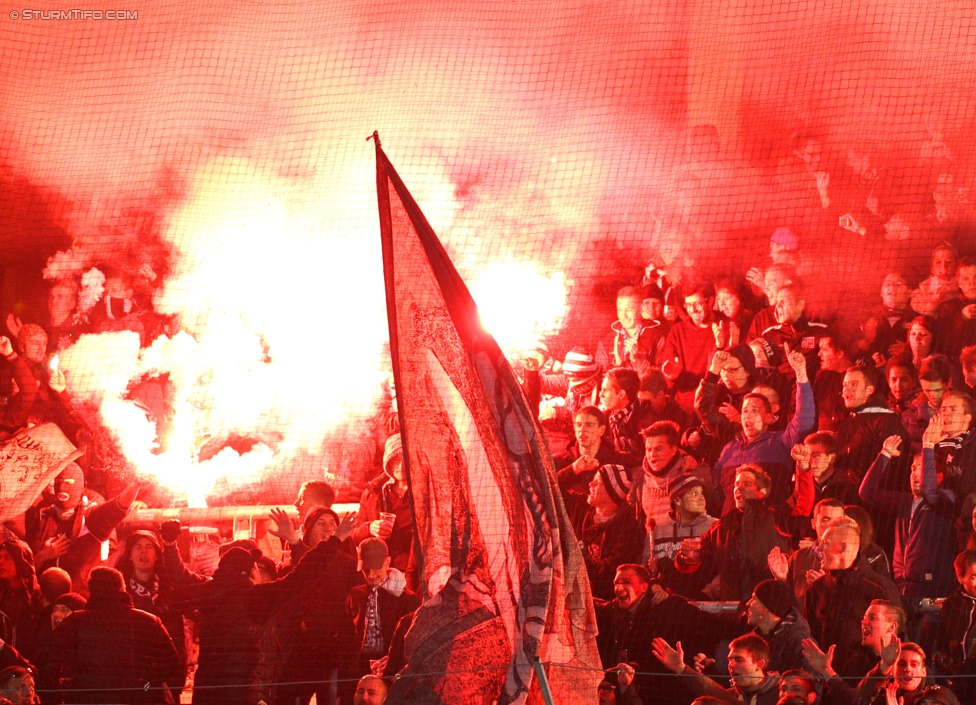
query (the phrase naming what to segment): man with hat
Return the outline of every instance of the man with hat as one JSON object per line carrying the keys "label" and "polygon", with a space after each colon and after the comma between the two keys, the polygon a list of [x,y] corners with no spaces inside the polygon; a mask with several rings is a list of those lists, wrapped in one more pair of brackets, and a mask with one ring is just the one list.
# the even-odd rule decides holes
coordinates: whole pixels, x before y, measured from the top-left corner
{"label": "man with hat", "polygon": [[111,702],[140,703],[161,703],[178,701],[184,682],[183,666],[171,639],[158,617],[133,608],[132,598],[127,592],[122,574],[114,568],[99,566],[92,569],[89,582],[90,597],[84,609],[69,615],[54,632],[50,675],[71,693],[70,702],[106,703]]}
{"label": "man with hat", "polygon": [[770,649],[769,670],[781,672],[793,669],[812,670],[802,654],[802,640],[810,637],[809,625],[803,616],[795,609],[793,591],[787,583],[772,579],[766,579],[758,584],[746,606],[746,623],[753,628],[753,633],[764,638]]}
{"label": "man with hat", "polygon": [[357,568],[365,580],[365,585],[357,585],[349,590],[346,600],[346,610],[355,627],[359,656],[353,676],[360,676],[371,672],[370,662],[382,659],[388,654],[394,631],[400,619],[418,608],[421,602],[419,596],[406,587],[406,579],[402,572],[391,566],[391,559],[387,545],[382,539],[371,537],[362,541],[358,548],[359,559]]}
{"label": "man with hat", "polygon": [[612,599],[614,595],[613,581],[618,565],[639,562],[646,542],[646,536],[643,526],[636,520],[633,509],[627,503],[627,496],[632,484],[626,469],[621,465],[601,465],[589,484],[589,491],[584,503],[579,497],[570,497],[568,507],[573,527],[579,540],[590,581],[593,596],[602,599]]}
{"label": "man with hat", "polygon": [[698,477],[690,473],[683,473],[672,479],[669,485],[669,496],[671,508],[665,521],[657,521],[653,530],[653,555],[652,559],[655,564],[673,561],[677,556],[683,544],[700,550],[700,538],[718,519],[707,515],[703,481]]}

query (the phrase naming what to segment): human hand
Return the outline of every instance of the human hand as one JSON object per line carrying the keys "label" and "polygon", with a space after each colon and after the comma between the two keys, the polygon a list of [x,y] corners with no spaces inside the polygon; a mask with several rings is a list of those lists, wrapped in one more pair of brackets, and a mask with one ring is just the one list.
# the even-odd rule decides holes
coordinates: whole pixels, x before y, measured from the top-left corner
{"label": "human hand", "polygon": [[901,436],[897,435],[891,435],[884,440],[883,443],[881,453],[890,458],[898,457],[902,454],[899,448],[902,442]]}
{"label": "human hand", "polygon": [[389,654],[379,659],[375,660],[370,660],[370,668],[372,675],[383,677],[389,658]]}
{"label": "human hand", "polygon": [[649,588],[649,592],[651,596],[650,600],[652,605],[659,605],[669,597],[667,590],[657,583],[653,583]]}
{"label": "human hand", "polygon": [[635,676],[635,669],[627,663],[619,663],[616,667],[618,678],[618,683],[620,684],[621,690],[625,689],[633,683]]}
{"label": "human hand", "polygon": [[699,673],[704,673],[705,670],[716,663],[716,659],[707,657],[704,653],[699,653],[694,656],[692,668]]}
{"label": "human hand", "polygon": [[786,354],[787,361],[795,373],[798,383],[803,383],[808,381],[806,359],[803,354],[797,351],[791,351],[789,345],[784,343],[784,350]]}
{"label": "human hand", "polygon": [[674,380],[681,374],[682,369],[678,357],[673,360],[665,360],[662,364],[661,369],[663,374],[669,379]]}
{"label": "human hand", "polygon": [[34,565],[41,565],[49,561],[57,559],[66,553],[70,547],[71,540],[65,536],[56,536],[50,538],[45,541],[43,547],[34,557]]}
{"label": "human hand", "polygon": [[684,654],[680,640],[676,644],[676,648],[672,648],[663,638],[657,637],[652,640],[652,654],[669,670],[675,673],[680,673],[684,667]]}
{"label": "human hand", "polygon": [[540,366],[538,358],[532,355],[528,355],[522,359],[523,368],[527,371],[538,371],[540,368]]}
{"label": "human hand", "polygon": [[370,534],[374,537],[386,540],[392,533],[392,526],[387,522],[380,520],[376,520],[370,523],[369,528]]}
{"label": "human hand", "polygon": [[755,267],[748,270],[745,276],[746,281],[761,291],[764,289],[764,273],[762,269]]}
{"label": "human hand", "polygon": [[51,372],[48,385],[56,394],[60,394],[65,391],[67,386],[64,372],[59,368],[55,368]]}
{"label": "human hand", "polygon": [[729,344],[729,337],[727,328],[720,322],[716,322],[711,324],[714,339],[716,348],[722,349],[727,347]]}
{"label": "human hand", "polygon": [[886,672],[893,666],[899,655],[901,650],[901,641],[897,634],[892,633],[886,638],[882,636],[880,642],[880,668],[882,672]]}
{"label": "human hand", "polygon": [[628,355],[633,356],[636,352],[638,348],[638,337],[629,337],[624,340],[624,346],[625,350]]}
{"label": "human hand", "polygon": [[22,320],[10,313],[6,316],[6,325],[11,334],[14,338],[18,337],[23,325]]}
{"label": "human hand", "polygon": [[162,522],[160,528],[160,535],[164,543],[171,543],[175,542],[180,538],[182,530],[181,522],[177,519],[170,519]]}
{"label": "human hand", "polygon": [[719,407],[718,412],[727,418],[729,422],[735,425],[739,424],[741,420],[741,414],[739,410],[729,402],[725,402]]}
{"label": "human hand", "polygon": [[888,356],[893,357],[904,354],[908,348],[907,343],[899,341],[900,342],[896,342],[889,346],[888,351]]}
{"label": "human hand", "polygon": [[778,546],[774,546],[767,556],[767,565],[774,578],[781,581],[787,581],[789,565],[787,556]]}
{"label": "human hand", "polygon": [[877,368],[881,368],[884,367],[887,361],[884,355],[878,352],[872,354],[871,358]]}
{"label": "human hand", "polygon": [[803,471],[809,470],[810,466],[811,448],[801,443],[793,446],[791,450],[791,456],[795,461],[797,469]]}
{"label": "human hand", "polygon": [[811,569],[806,572],[805,576],[808,587],[814,583],[818,580],[826,575],[826,571]]}
{"label": "human hand", "polygon": [[285,510],[276,507],[270,510],[270,518],[278,525],[273,529],[269,529],[269,533],[289,543],[298,543],[298,535],[294,523],[291,518]]}
{"label": "human hand", "polygon": [[812,548],[817,542],[816,540],[809,538],[801,538],[798,543],[798,548],[802,550],[805,549]]}
{"label": "human hand", "polygon": [[804,638],[801,643],[802,654],[813,670],[818,674],[822,676],[830,676],[832,669],[832,662],[834,654],[835,645],[831,645],[826,653],[820,649],[816,642],[810,638]]}
{"label": "human hand", "polygon": [[0,355],[3,355],[4,357],[8,357],[14,353],[13,345],[8,337],[4,336],[0,336]]}
{"label": "human hand", "polygon": [[[334,535],[340,541],[344,541],[351,533],[355,525],[355,512],[349,512],[343,516]],[[388,535],[393,531],[391,526]]]}
{"label": "human hand", "polygon": [[973,320],[974,317],[976,317],[976,304],[970,304],[963,307],[961,312],[962,316],[965,320]]}
{"label": "human hand", "polygon": [[731,320],[728,326],[729,331],[728,340],[728,347],[736,347],[741,341],[741,331],[739,325]]}
{"label": "human hand", "polygon": [[709,371],[716,375],[720,374],[721,371],[729,361],[731,359],[731,355],[728,351],[719,349],[713,355],[710,364]]}
{"label": "human hand", "polygon": [[594,458],[590,456],[581,454],[580,458],[573,462],[572,467],[575,474],[581,474],[588,471],[596,470],[600,467],[600,463]]}
{"label": "human hand", "polygon": [[892,679],[887,682],[884,689],[886,705],[903,705],[904,701],[903,698],[897,695],[898,687],[897,682]]}
{"label": "human hand", "polygon": [[922,435],[922,441],[923,447],[928,444],[933,446],[945,437],[943,429],[943,422],[941,414],[935,414],[930,420],[928,425]]}

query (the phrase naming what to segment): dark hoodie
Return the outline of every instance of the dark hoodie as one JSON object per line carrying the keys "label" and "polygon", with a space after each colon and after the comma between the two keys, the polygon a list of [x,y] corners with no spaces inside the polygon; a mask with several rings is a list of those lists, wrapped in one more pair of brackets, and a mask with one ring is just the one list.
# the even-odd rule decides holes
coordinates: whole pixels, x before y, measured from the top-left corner
{"label": "dark hoodie", "polygon": [[16,567],[20,584],[15,587],[4,581],[0,582],[0,638],[16,647],[31,642],[35,629],[32,614],[32,607],[39,599],[39,588],[37,584],[32,551],[26,543],[18,540],[3,541],[3,547],[11,557]]}
{"label": "dark hoodie", "polygon": [[[162,570],[162,546],[156,534],[148,530],[136,530],[127,537],[123,550],[114,567],[122,573],[125,582],[126,592],[131,596],[134,607],[159,617],[173,640],[182,661],[184,664],[186,656],[183,619],[183,613],[175,606],[174,587]],[[131,558],[132,549],[140,538],[145,538],[151,541],[157,551],[157,561],[154,574],[147,582],[140,581],[135,575],[135,570]]]}
{"label": "dark hoodie", "polygon": [[165,703],[167,686],[177,701],[184,682],[184,669],[171,639],[158,617],[133,608],[132,598],[119,587],[93,586],[85,609],[69,615],[55,631],[52,661],[45,669],[61,678],[62,688],[73,691],[68,696],[69,702],[88,703],[123,702],[133,704]]}
{"label": "dark hoodie", "polygon": [[[881,450],[884,439],[892,435],[902,436],[902,448],[910,448],[910,440],[899,416],[887,408],[884,398],[879,394],[875,394],[862,406],[849,412],[849,417],[839,423],[836,431],[838,452],[835,468],[839,470],[851,470],[860,481]],[[910,465],[910,454],[903,453],[893,460],[889,473],[893,484],[886,484],[886,489],[901,489],[907,486],[908,477],[906,471]]]}

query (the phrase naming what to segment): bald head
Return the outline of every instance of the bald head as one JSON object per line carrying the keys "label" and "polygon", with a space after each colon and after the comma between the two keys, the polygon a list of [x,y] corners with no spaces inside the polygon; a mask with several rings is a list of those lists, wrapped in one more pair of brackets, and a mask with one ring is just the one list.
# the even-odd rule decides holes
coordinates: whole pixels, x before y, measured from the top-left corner
{"label": "bald head", "polygon": [[357,685],[354,697],[354,705],[381,705],[385,702],[388,690],[386,684],[380,677],[373,675],[368,675],[361,678]]}

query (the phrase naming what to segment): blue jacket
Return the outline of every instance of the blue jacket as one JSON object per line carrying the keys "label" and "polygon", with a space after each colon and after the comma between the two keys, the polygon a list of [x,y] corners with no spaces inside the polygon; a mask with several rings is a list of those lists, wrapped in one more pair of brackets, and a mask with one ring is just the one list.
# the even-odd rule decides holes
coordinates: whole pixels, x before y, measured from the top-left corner
{"label": "blue jacket", "polygon": [[953,493],[938,486],[935,465],[935,453],[933,449],[923,449],[922,498],[916,503],[912,493],[882,489],[884,475],[890,459],[882,453],[869,468],[861,484],[859,495],[870,507],[887,509],[895,516],[895,547],[893,557],[894,580],[901,594],[914,597],[944,597],[951,593],[954,583],[953,559],[955,555],[955,498]]}
{"label": "blue jacket", "polygon": [[792,447],[803,439],[814,428],[815,408],[812,386],[808,382],[796,385],[796,412],[783,432],[764,432],[751,442],[747,441],[741,431],[722,450],[714,469],[724,500],[721,515],[725,515],[735,507],[732,492],[736,469],[744,463],[756,463],[771,476],[773,484],[769,499],[770,504],[779,504],[790,496],[792,489],[790,481],[794,472],[794,464],[791,454]]}

